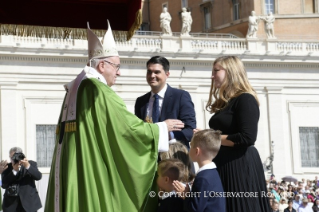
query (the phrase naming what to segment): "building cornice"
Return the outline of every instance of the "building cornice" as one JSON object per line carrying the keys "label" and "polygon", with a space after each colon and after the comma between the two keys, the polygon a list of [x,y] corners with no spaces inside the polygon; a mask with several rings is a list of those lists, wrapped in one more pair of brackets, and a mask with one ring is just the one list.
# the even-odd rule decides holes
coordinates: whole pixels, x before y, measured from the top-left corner
{"label": "building cornice", "polygon": [[[289,64],[281,59],[278,59],[282,61],[275,60],[275,58],[268,58],[255,56],[251,57],[246,56],[241,58],[244,62],[245,66],[251,68],[274,68],[279,69],[283,68],[292,69],[296,68],[299,69],[319,69],[319,65],[318,61],[307,61],[309,62],[301,61],[289,61]],[[87,56],[67,56],[63,55],[59,56],[32,55],[20,55],[10,54],[6,55],[2,54],[0,56],[0,60],[4,64],[5,60],[6,61],[28,62],[33,63],[59,63],[76,64],[80,64],[84,66],[87,62]],[[170,61],[171,66],[181,66],[204,67],[212,67],[214,59],[221,55],[216,55],[212,57],[208,58],[198,58],[195,60],[190,61],[189,58],[174,58],[169,55],[165,57],[167,57]],[[136,58],[133,59],[126,55],[120,57],[122,66],[144,66],[149,58],[149,55],[147,56]],[[287,61],[291,58],[287,57]]]}

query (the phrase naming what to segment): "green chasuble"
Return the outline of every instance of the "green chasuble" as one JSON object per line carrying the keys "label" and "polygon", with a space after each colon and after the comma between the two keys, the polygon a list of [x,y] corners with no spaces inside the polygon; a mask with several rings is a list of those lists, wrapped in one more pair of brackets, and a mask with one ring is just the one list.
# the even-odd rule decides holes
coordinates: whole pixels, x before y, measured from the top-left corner
{"label": "green chasuble", "polygon": [[[76,110],[76,120],[65,124],[65,133],[59,120],[59,127],[51,170],[45,208],[46,212],[56,211],[65,212],[74,212],[78,211],[93,212],[133,212],[142,211],[149,212],[156,211],[158,197],[150,198],[149,193],[155,185],[154,180],[157,168],[159,128],[156,124],[145,123],[127,110],[123,101],[111,88],[94,78],[90,78],[82,81],[77,93]],[[59,210],[56,206],[55,192],[59,194]],[[59,135],[63,132],[63,141],[59,146]],[[56,163],[60,163],[59,172],[55,171]],[[56,159],[60,156],[60,161]]]}

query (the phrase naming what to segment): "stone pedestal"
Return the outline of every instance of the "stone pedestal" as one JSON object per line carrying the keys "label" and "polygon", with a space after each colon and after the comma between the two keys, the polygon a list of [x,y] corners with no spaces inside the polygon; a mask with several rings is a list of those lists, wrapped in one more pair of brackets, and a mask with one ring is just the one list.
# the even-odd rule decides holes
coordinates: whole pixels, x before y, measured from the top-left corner
{"label": "stone pedestal", "polygon": [[11,82],[7,83],[3,81],[0,81],[0,106],[1,110],[0,123],[1,123],[0,128],[1,155],[0,155],[2,159],[7,159],[10,148],[16,146],[25,147],[20,144],[24,143],[22,141],[18,142],[18,133],[23,134],[23,129],[18,129],[18,120],[19,118],[17,114],[18,109],[17,108],[18,103],[17,92],[17,83]]}
{"label": "stone pedestal", "polygon": [[247,38],[247,47],[249,51],[254,52],[261,49],[258,49],[258,45],[259,39],[255,38]]}
{"label": "stone pedestal", "polygon": [[190,51],[192,48],[192,43],[191,45],[192,37],[189,35],[181,35],[180,38],[181,50],[184,51]]}
{"label": "stone pedestal", "polygon": [[171,52],[175,50],[176,52],[176,49],[174,49],[174,45],[173,40],[175,37],[167,35],[162,35],[161,38],[162,41],[161,44],[162,51],[167,52]]}

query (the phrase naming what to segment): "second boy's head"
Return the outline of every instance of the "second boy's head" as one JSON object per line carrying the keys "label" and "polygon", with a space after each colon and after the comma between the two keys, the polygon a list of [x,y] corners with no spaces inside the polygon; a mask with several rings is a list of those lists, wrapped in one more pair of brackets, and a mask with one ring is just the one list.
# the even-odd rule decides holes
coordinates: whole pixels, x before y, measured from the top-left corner
{"label": "second boy's head", "polygon": [[206,160],[211,160],[216,157],[221,145],[221,132],[210,129],[205,129],[207,130],[202,130],[195,133],[191,141],[189,155],[192,161],[195,162]]}
{"label": "second boy's head", "polygon": [[188,177],[188,170],[186,166],[180,160],[176,159],[165,159],[167,160],[162,160],[158,165],[158,175],[157,184],[161,191],[170,192],[174,190],[174,186],[172,184],[174,180],[182,181],[183,182],[187,181]]}

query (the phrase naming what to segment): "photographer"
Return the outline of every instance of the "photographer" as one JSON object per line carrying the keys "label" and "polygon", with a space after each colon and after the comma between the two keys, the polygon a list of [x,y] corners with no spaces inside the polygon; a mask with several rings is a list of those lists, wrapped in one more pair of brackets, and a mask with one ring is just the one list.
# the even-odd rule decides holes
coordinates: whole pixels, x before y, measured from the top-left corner
{"label": "photographer", "polygon": [[2,207],[4,212],[23,212],[36,211],[42,207],[41,203],[35,184],[35,180],[39,181],[42,177],[42,173],[38,170],[36,162],[27,160],[22,152],[22,149],[18,147],[14,147],[9,150],[9,155],[11,159],[11,163],[6,164],[9,166],[4,170],[1,176],[2,178],[2,186],[5,190]]}

